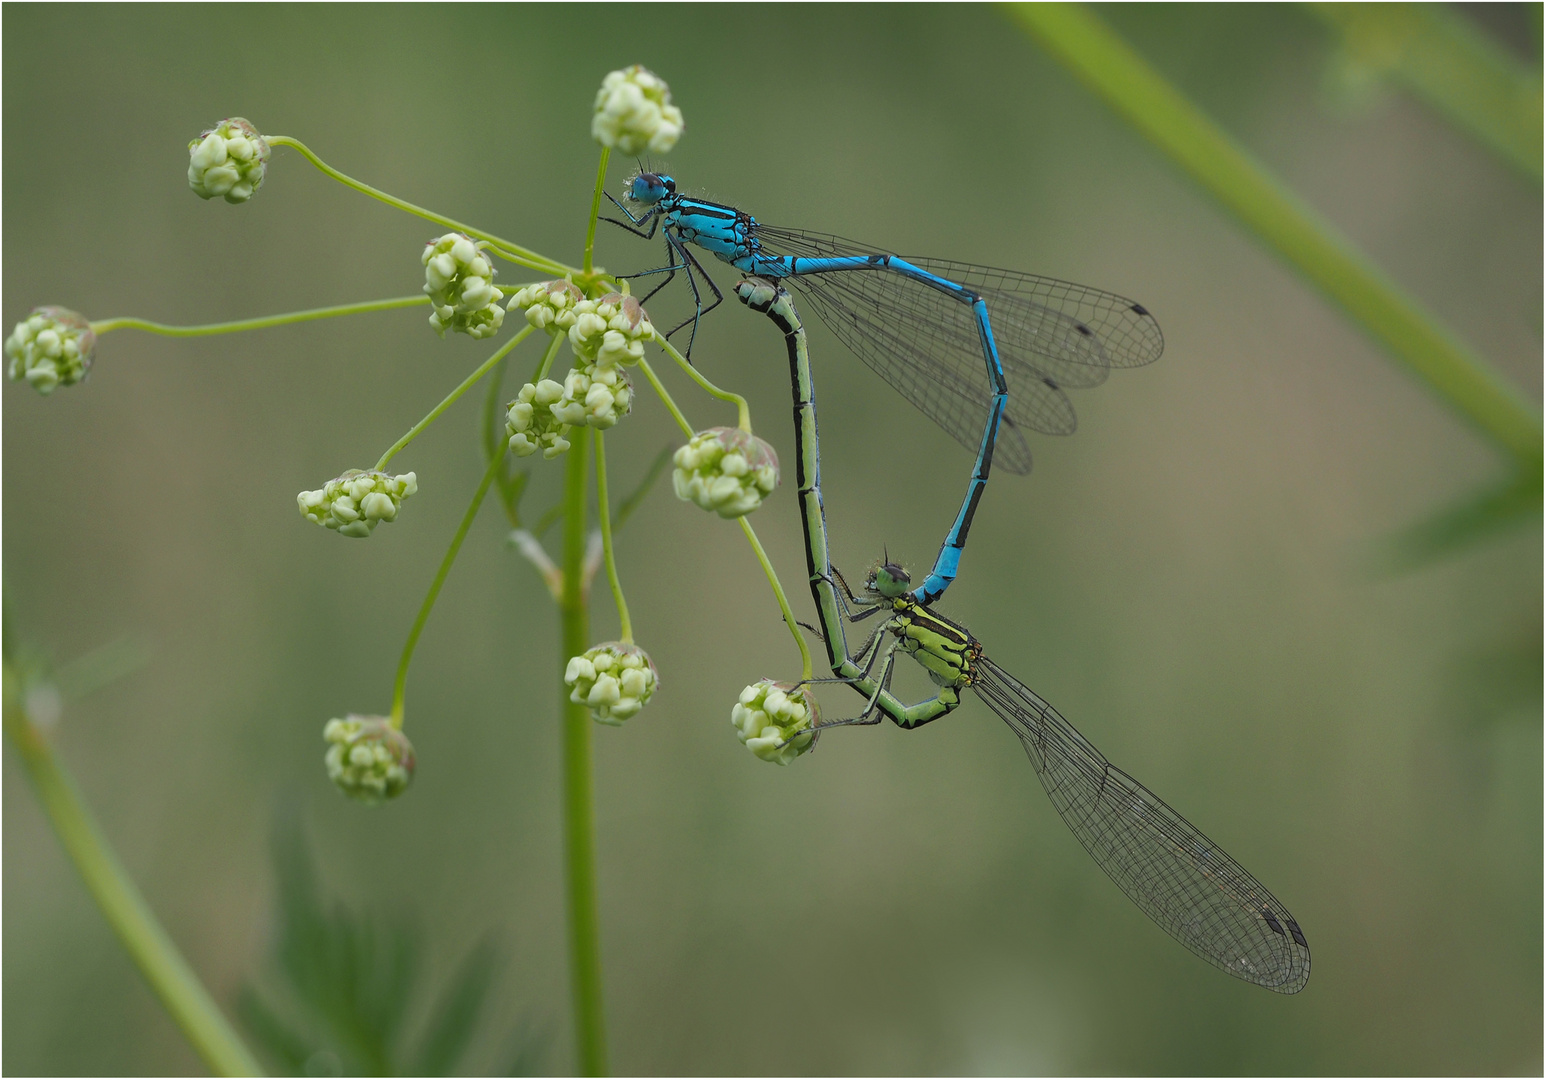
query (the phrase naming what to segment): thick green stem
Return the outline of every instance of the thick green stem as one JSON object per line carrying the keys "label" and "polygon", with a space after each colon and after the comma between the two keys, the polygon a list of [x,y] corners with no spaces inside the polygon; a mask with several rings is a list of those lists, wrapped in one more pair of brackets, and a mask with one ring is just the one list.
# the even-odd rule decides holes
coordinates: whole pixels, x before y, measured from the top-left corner
{"label": "thick green stem", "polygon": [[594,242],[600,205],[603,193],[610,154],[610,147],[603,146],[588,224],[583,262],[584,273],[588,275],[592,272]]}
{"label": "thick green stem", "polygon": [[429,413],[386,451],[373,468],[378,471],[383,470],[389,461],[441,415],[444,411],[494,367],[517,345],[535,329],[528,326],[517,333],[488,359],[476,369]]}
{"label": "thick green stem", "polygon": [[265,136],[270,146],[289,146],[301,153],[316,167],[325,174],[351,188],[396,208],[491,244],[495,253],[513,262],[557,276],[573,273],[574,269],[498,237],[398,198],[348,176],[328,165],[307,147],[296,139],[283,136]]}
{"label": "thick green stem", "polygon": [[[560,680],[563,725],[564,831],[571,972],[578,1074],[592,1076],[606,1075],[607,1060],[595,871],[592,781],[590,740],[593,724],[586,706],[568,701],[568,687]],[[562,660],[582,654],[590,646],[585,578],[586,533],[587,439],[576,438],[568,454],[564,505],[563,590],[560,604]]]}
{"label": "thick green stem", "polygon": [[229,322],[188,326],[175,326],[132,317],[120,317],[94,321],[89,325],[98,336],[117,329],[135,329],[160,335],[175,337],[193,337],[262,329],[333,317],[374,312],[429,304],[429,297],[421,295],[355,303]]}
{"label": "thick green stem", "polygon": [[1245,151],[1152,68],[1093,13],[1078,4],[1013,4],[1010,11],[1050,52],[1350,314],[1456,410],[1513,456],[1528,471],[1538,472],[1542,454],[1541,418],[1519,393],[1430,316],[1332,226]]}
{"label": "thick green stem", "polygon": [[[672,357],[681,368],[702,388],[716,398],[736,404],[738,411],[738,427],[749,434],[752,430],[750,420],[748,403],[742,396],[720,389],[708,380],[677,350],[663,336],[657,332],[654,339],[657,344]],[[657,383],[657,391],[663,393],[660,389]]]}
{"label": "thick green stem", "polygon": [[595,444],[598,514],[603,546],[604,562],[620,621],[620,638],[626,644],[634,644],[629,614],[615,562],[606,470],[603,433],[598,429],[592,429]]}
{"label": "thick green stem", "polygon": [[812,678],[813,668],[811,655],[775,570],[747,518],[743,516],[738,520],[761,565],[778,601],[784,620],[794,639],[802,659],[802,680],[807,681]]}
{"label": "thick green stem", "polygon": [[493,457],[440,565],[408,635],[395,678],[393,700],[390,720],[393,727],[399,729],[403,727],[405,685],[411,658],[423,628],[485,496],[503,462],[503,453],[497,453]]}
{"label": "thick green stem", "polygon": [[222,1076],[261,1076],[262,1069],[220,1011],[112,851],[71,776],[53,754],[52,748],[26,715],[12,669],[7,665],[5,672],[4,726],[34,785],[47,816],[98,907],[166,1009],[211,1070]]}

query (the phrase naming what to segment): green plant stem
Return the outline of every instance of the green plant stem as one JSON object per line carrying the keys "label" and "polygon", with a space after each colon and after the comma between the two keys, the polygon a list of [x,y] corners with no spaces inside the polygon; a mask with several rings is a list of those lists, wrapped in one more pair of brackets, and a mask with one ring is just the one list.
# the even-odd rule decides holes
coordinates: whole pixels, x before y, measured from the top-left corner
{"label": "green plant stem", "polygon": [[761,565],[777,599],[784,620],[794,639],[802,659],[802,681],[809,681],[813,674],[812,658],[810,653],[777,575],[753,528],[746,517],[742,516],[738,520]]}
{"label": "green plant stem", "polygon": [[416,424],[384,453],[373,468],[378,471],[383,470],[389,461],[441,415],[447,409],[533,331],[533,327],[527,326],[517,333],[476,369],[428,414]]}
{"label": "green plant stem", "polygon": [[440,565],[408,635],[396,673],[390,721],[393,727],[399,729],[403,728],[406,678],[414,649],[433,606],[486,495],[502,464],[503,453],[492,458]]}
{"label": "green plant stem", "polygon": [[297,150],[324,174],[353,189],[406,212],[489,243],[495,252],[510,261],[559,277],[575,272],[574,268],[550,259],[501,238],[395,197],[346,175],[322,161],[316,154],[298,140],[284,136],[265,136],[270,146],[288,146]]}
{"label": "green plant stem", "polygon": [[615,562],[606,470],[603,433],[598,429],[592,429],[594,442],[599,526],[602,538],[604,561],[620,622],[620,639],[627,644],[634,644],[629,614]]}
{"label": "green plant stem", "polygon": [[193,337],[262,329],[327,318],[403,308],[428,304],[429,297],[421,295],[363,302],[295,312],[238,321],[190,326],[175,326],[132,317],[120,317],[91,322],[91,329],[99,336],[117,329],[135,329],[160,335],[175,337]]}
{"label": "green plant stem", "polygon": [[583,272],[588,275],[593,271],[593,250],[600,205],[603,193],[610,154],[610,147],[603,146],[601,153],[592,205],[589,217],[583,261]]}
{"label": "green plant stem", "polygon": [[234,1031],[160,923],[116,856],[90,811],[79,788],[25,712],[11,667],[5,669],[4,727],[23,762],[51,824],[98,907],[166,1009],[211,1070],[222,1076],[262,1076],[262,1068]]}
{"label": "green plant stem", "polygon": [[[802,636],[776,572],[748,520],[743,516],[738,520],[769,581],[788,627],[794,637],[802,658],[802,679],[810,679],[813,668],[809,650]],[[689,440],[695,432],[647,362],[642,359],[638,365]],[[750,432],[749,414],[744,399],[709,387],[704,383],[716,396],[737,402],[741,409],[741,430]],[[696,374],[684,360],[679,360],[690,373]]]}
{"label": "green plant stem", "polygon": [[1457,411],[1529,470],[1538,471],[1543,452],[1541,418],[1522,396],[1414,302],[1334,228],[1235,143],[1153,69],[1094,14],[1078,4],[1012,4],[1011,13],[1063,64],[1197,180],[1378,339]]}
{"label": "green plant stem", "polygon": [[720,389],[708,380],[657,331],[654,339],[657,344],[672,357],[681,368],[702,388],[714,397],[736,404],[738,410],[738,428],[750,435],[752,431],[748,404],[742,396]]}
{"label": "green plant stem", "polygon": [[1542,180],[1542,86],[1540,74],[1516,60],[1464,16],[1444,5],[1424,3],[1307,3],[1310,11],[1339,33],[1348,61],[1395,77],[1447,118],[1533,181]]}
{"label": "green plant stem", "polygon": [[670,413],[686,436],[690,439],[695,432],[646,360],[641,360],[638,365]]}
{"label": "green plant stem", "polygon": [[533,383],[539,382],[548,376],[553,361],[560,346],[567,338],[567,334],[560,333],[551,335],[551,340],[543,355],[541,362],[532,380]]}
{"label": "green plant stem", "polygon": [[[607,1058],[595,871],[593,807],[590,740],[593,724],[586,706],[569,701],[568,689],[560,677],[563,728],[564,828],[571,972],[578,1074],[590,1076],[606,1075]],[[587,452],[589,440],[576,438],[567,456],[563,540],[563,590],[560,604],[562,660],[582,654],[589,646],[588,608],[585,583]]]}

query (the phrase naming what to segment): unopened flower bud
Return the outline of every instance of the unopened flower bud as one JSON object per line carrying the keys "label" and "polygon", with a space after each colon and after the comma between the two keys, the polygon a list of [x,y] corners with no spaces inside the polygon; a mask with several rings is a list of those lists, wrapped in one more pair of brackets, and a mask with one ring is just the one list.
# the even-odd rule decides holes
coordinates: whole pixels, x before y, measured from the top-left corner
{"label": "unopened flower bud", "polygon": [[599,143],[632,158],[647,152],[666,153],[675,145],[685,127],[681,110],[672,104],[669,88],[664,80],[639,65],[608,73],[595,100],[592,134]]}
{"label": "unopened flower bud", "polygon": [[503,293],[492,284],[496,270],[487,255],[472,238],[460,233],[449,233],[427,244],[421,258],[427,276],[424,291],[431,299],[433,310],[428,322],[442,338],[447,330],[467,334],[475,339],[490,337],[498,331],[504,318]]}
{"label": "unopened flower bud", "polygon": [[779,482],[777,454],[768,443],[737,428],[717,427],[698,433],[674,454],[673,486],[679,498],[692,502],[727,519],[740,517],[757,509]]}
{"label": "unopened flower bud", "polygon": [[555,415],[552,408],[564,398],[564,385],[548,378],[538,383],[525,384],[507,408],[506,429],[510,451],[517,456],[528,456],[540,450],[548,460],[568,451],[570,426]]}
{"label": "unopened flower bud", "polygon": [[636,646],[618,642],[608,642],[596,646],[569,660],[564,678],[571,689],[569,701],[588,706],[594,719],[603,724],[619,726],[648,703],[659,684],[658,674],[648,655]]}
{"label": "unopened flower bud", "polygon": [[4,345],[9,358],[8,375],[13,380],[24,380],[45,396],[58,387],[76,384],[84,379],[93,359],[95,336],[86,317],[62,307],[36,307],[28,318],[18,323]]}
{"label": "unopened flower bud", "polygon": [[403,501],[417,492],[416,474],[411,472],[393,477],[381,472],[352,469],[325,484],[322,489],[300,492],[296,499],[301,513],[318,524],[350,537],[361,538],[369,536],[378,523],[394,521]]}
{"label": "unopened flower bud", "polygon": [[368,804],[380,803],[401,794],[411,782],[415,767],[415,753],[407,737],[384,717],[350,714],[343,719],[333,718],[325,726],[323,735],[328,747],[324,758],[329,778],[345,795]]}
{"label": "unopened flower bud", "polygon": [[813,747],[818,736],[814,728],[819,722],[819,710],[808,685],[795,688],[793,684],[764,679],[744,688],[732,712],[731,721],[741,742],[758,757],[784,766]]}
{"label": "unopened flower bud", "polygon": [[190,189],[206,200],[219,196],[232,205],[249,200],[263,182],[270,153],[269,144],[250,122],[240,117],[224,119],[189,143],[190,160],[188,179]]}

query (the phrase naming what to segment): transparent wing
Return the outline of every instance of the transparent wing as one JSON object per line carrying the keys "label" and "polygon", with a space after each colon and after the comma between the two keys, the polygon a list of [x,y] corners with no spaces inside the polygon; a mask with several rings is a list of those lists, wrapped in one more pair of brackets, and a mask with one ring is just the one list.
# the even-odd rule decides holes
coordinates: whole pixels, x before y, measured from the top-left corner
{"label": "transparent wing", "polygon": [[[1115,295],[1052,279],[942,260],[908,258],[914,265],[983,295],[1010,390],[1010,406],[995,456],[1003,466],[1020,473],[1030,470],[1030,455],[1020,429],[1028,428],[1050,434],[1069,434],[1076,426],[1075,410],[1062,390],[1094,387],[1104,381],[1112,367],[1140,366],[1157,358],[1164,347],[1157,323],[1142,307]],[[850,349],[922,411],[971,450],[977,449],[991,396],[991,384],[976,324],[968,305],[891,271],[796,276],[785,280],[812,301],[811,307]],[[884,249],[818,233],[758,225],[758,237],[769,254],[805,257],[892,254]]]}
{"label": "transparent wing", "polygon": [[991,661],[982,659],[975,691],[1019,736],[1055,808],[1095,861],[1150,918],[1192,951],[1232,975],[1286,995],[1300,991],[1308,981],[1311,959],[1305,936],[1287,909],[1239,864],[1140,783],[1112,764],[1049,705]]}

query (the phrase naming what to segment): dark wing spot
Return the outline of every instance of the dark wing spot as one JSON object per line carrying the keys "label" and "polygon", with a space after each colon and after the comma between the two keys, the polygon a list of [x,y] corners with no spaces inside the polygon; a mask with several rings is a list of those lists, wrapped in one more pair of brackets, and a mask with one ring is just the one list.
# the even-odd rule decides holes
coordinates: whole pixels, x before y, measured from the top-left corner
{"label": "dark wing spot", "polygon": [[1147,317],[1151,314],[1140,304],[1135,303],[1131,305],[1130,310],[1138,315]]}
{"label": "dark wing spot", "polygon": [[1075,325],[1077,330],[1081,335],[1088,337],[1094,337],[1093,333],[1085,324],[1080,323]]}
{"label": "dark wing spot", "polygon": [[1058,390],[1059,388],[1058,384],[1049,377],[1043,377],[1042,381],[1046,385],[1054,390]]}
{"label": "dark wing spot", "polygon": [[1273,931],[1281,936],[1285,933],[1282,926],[1268,908],[1263,907],[1261,914],[1269,926]]}
{"label": "dark wing spot", "polygon": [[1301,946],[1308,949],[1308,944],[1297,923],[1290,919],[1287,924],[1290,932],[1295,941]]}

